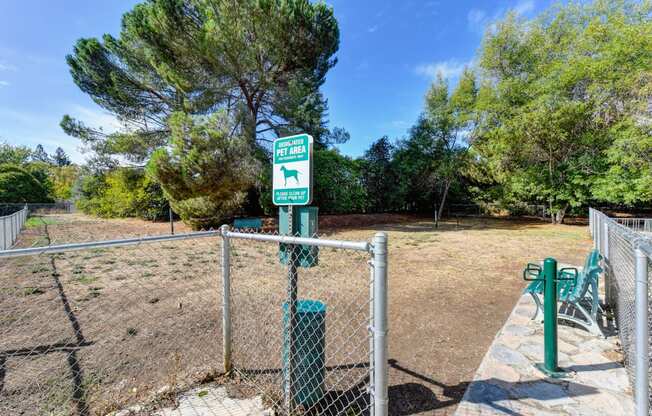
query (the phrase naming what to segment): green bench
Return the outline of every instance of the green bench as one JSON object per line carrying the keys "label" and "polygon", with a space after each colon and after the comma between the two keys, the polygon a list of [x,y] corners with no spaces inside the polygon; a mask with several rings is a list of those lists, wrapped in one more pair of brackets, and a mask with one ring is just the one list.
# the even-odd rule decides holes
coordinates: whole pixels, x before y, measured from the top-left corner
{"label": "green bench", "polygon": [[234,220],[233,227],[238,230],[261,231],[263,227],[263,223],[262,218],[236,218]]}
{"label": "green bench", "polygon": [[[558,314],[558,319],[572,322],[597,335],[603,335],[597,323],[597,316],[600,309],[598,288],[599,278],[602,269],[599,265],[601,257],[598,250],[592,250],[586,258],[583,268],[565,267],[560,270],[558,274],[560,279],[557,284],[558,300],[561,304]],[[536,310],[532,319],[536,321],[543,313],[543,298],[544,282],[540,279],[529,284],[523,292],[531,295],[536,305]],[[529,264],[524,273],[531,273],[540,269],[540,265]]]}

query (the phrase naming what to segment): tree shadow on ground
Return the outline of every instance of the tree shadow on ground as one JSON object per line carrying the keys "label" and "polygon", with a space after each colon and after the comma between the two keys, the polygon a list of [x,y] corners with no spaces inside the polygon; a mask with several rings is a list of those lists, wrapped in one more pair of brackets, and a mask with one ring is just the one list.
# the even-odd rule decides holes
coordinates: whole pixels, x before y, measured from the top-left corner
{"label": "tree shadow on ground", "polygon": [[598,394],[598,389],[569,381],[560,380],[552,381],[547,379],[521,382],[510,382],[495,378],[475,381],[470,385],[466,395],[466,400],[470,403],[483,406],[499,412],[511,415],[521,415],[523,410],[518,408],[518,402],[528,399],[542,402],[551,401],[560,401],[574,397]]}

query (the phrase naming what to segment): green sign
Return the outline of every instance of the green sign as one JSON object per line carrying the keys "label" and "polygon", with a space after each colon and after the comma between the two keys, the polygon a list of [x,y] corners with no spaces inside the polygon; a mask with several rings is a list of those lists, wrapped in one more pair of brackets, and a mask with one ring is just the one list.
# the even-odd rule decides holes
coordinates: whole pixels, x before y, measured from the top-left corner
{"label": "green sign", "polygon": [[273,204],[278,205],[309,205],[312,201],[312,158],[313,138],[306,134],[280,138],[274,141],[273,148]]}

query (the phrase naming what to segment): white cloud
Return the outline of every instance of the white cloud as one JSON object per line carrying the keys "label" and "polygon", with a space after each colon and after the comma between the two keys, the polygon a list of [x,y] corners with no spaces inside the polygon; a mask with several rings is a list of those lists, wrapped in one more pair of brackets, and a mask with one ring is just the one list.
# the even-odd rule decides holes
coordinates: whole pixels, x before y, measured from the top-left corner
{"label": "white cloud", "polygon": [[410,124],[410,123],[404,120],[394,120],[390,122],[391,127],[398,128],[404,128],[409,126]]}
{"label": "white cloud", "polygon": [[455,59],[449,59],[449,60],[419,65],[415,68],[415,72],[420,75],[426,76],[435,79],[439,73],[445,78],[451,80],[459,77],[459,75],[463,72],[464,68],[470,65],[470,62],[461,62]]}
{"label": "white cloud", "polygon": [[377,31],[379,27],[378,25],[375,25],[370,27],[366,30],[370,33],[373,33]]}
{"label": "white cloud", "polygon": [[0,62],[0,71],[10,71],[14,72],[17,71],[17,67],[13,65],[4,62]]}
{"label": "white cloud", "polygon": [[467,20],[470,27],[472,27],[483,23],[487,17],[487,13],[483,10],[474,8],[470,10],[467,16]]}
{"label": "white cloud", "polygon": [[79,105],[74,105],[70,111],[70,115],[82,122],[86,125],[93,128],[102,128],[104,132],[111,133],[123,129],[123,124],[114,116],[108,113],[102,111],[89,108]]}
{"label": "white cloud", "polygon": [[59,126],[60,116],[46,113],[26,111],[3,107],[0,107],[0,137],[10,143],[20,145],[25,145],[33,148],[38,144],[42,144],[48,152],[53,152],[57,147],[61,146],[71,157],[74,162],[84,162],[84,158],[78,147],[79,143],[77,139],[65,135]]}
{"label": "white cloud", "polygon": [[0,80],[0,87],[6,87],[10,85],[10,83],[8,81]]}
{"label": "white cloud", "polygon": [[518,15],[526,15],[535,10],[535,0],[520,0],[512,7],[507,8],[503,7],[499,8],[491,12],[481,9],[474,8],[469,11],[467,15],[467,22],[470,30],[479,34],[483,34],[486,28],[492,29],[495,25],[497,21],[504,17],[509,10],[513,10]]}
{"label": "white cloud", "polygon": [[517,14],[522,15],[529,13],[533,11],[535,6],[534,1],[535,0],[521,0],[513,9]]}

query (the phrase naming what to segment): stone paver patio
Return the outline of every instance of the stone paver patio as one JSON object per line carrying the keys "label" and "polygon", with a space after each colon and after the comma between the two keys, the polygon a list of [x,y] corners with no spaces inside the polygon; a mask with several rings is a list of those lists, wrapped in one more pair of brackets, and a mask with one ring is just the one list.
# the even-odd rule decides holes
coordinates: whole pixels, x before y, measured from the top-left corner
{"label": "stone paver patio", "polygon": [[529,295],[524,295],[518,302],[504,326],[494,340],[456,411],[457,416],[502,414],[511,415],[619,415],[634,414],[634,402],[626,371],[622,364],[622,356],[618,351],[617,337],[600,338],[590,334],[585,330],[560,324],[558,328],[559,340],[559,364],[562,369],[569,371],[568,377],[563,379],[550,379],[536,369],[533,364],[543,362],[543,323],[530,319],[536,309]]}

